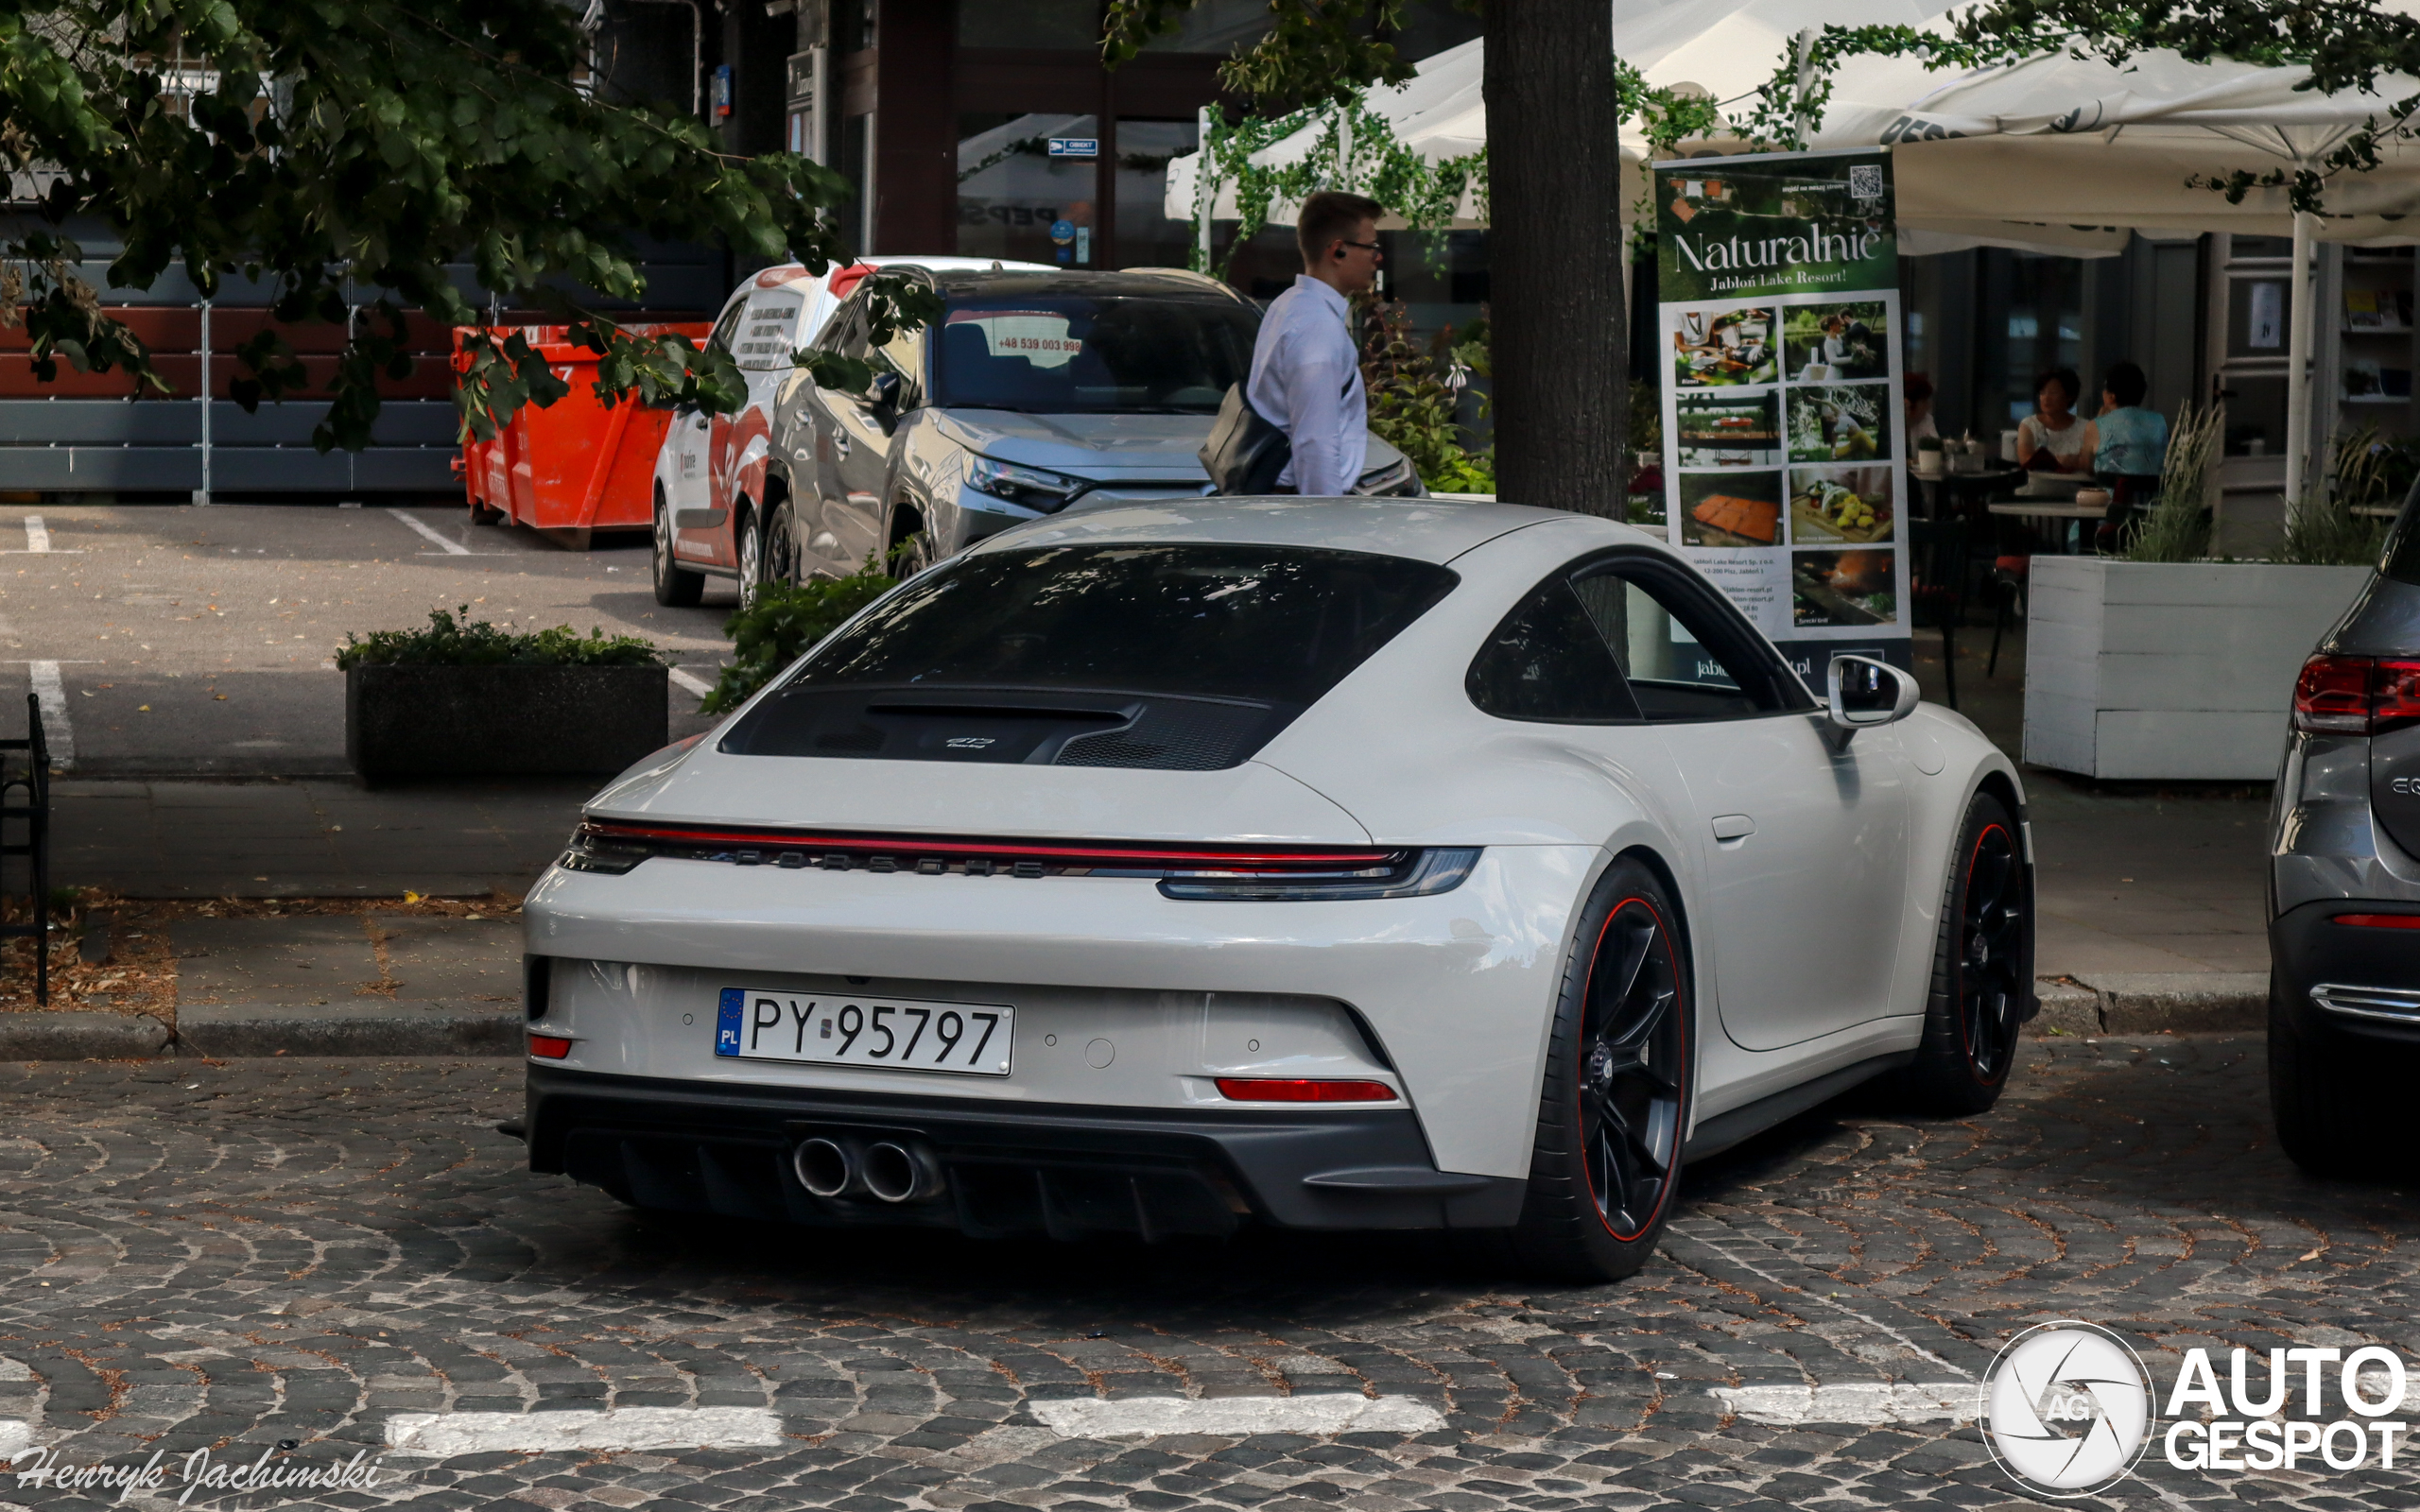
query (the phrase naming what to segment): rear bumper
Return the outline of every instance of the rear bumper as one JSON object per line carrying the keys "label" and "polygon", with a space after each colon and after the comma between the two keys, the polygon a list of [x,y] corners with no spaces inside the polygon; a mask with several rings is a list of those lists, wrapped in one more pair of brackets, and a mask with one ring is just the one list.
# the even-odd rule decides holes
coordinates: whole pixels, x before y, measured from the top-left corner
{"label": "rear bumper", "polygon": [[2279,988],[2304,1022],[2324,1022],[2331,1029],[2370,1040],[2420,1047],[2420,930],[2349,926],[2334,922],[2337,916],[2351,914],[2420,915],[2420,905],[2402,901],[2383,902],[2342,899],[2304,904],[2277,916],[2269,928]]}
{"label": "rear bumper", "polygon": [[[1526,1183],[1513,1178],[1439,1173],[1409,1109],[1184,1110],[994,1102],[761,1086],[732,1086],[567,1071],[528,1067],[526,1125],[533,1171],[568,1174],[638,1206],[820,1225],[917,1224],[955,1228],[983,1238],[1034,1232],[1069,1240],[1092,1234],[1224,1234],[1249,1219],[1285,1228],[1324,1229],[1505,1228],[1518,1218]],[[929,1154],[943,1177],[939,1194],[895,1205],[865,1197],[818,1198],[800,1182],[790,1157],[801,1140],[900,1139]]]}

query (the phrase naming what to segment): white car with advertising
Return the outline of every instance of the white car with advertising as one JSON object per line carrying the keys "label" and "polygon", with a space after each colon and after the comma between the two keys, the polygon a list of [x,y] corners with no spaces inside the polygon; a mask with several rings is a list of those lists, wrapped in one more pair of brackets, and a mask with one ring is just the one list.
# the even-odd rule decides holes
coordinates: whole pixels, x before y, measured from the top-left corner
{"label": "white car with advertising", "polygon": [[780,470],[768,471],[772,414],[794,368],[794,352],[810,345],[835,309],[870,275],[885,266],[906,264],[927,269],[1004,269],[1048,273],[1045,265],[949,256],[869,258],[815,275],[797,263],[768,268],[740,284],[719,313],[707,341],[729,353],[748,383],[746,402],[732,414],[710,414],[691,406],[676,407],[656,458],[652,500],[653,587],[657,602],[670,606],[696,605],[710,576],[735,579],[745,603],[764,582],[793,579],[798,543],[783,538],[786,479]]}
{"label": "white car with advertising", "polygon": [[828,1225],[929,1224],[980,1235],[1221,1235],[1247,1222],[1307,1228],[1496,1229],[1538,1271],[1592,1280],[1635,1270],[1670,1212],[1681,1166],[1876,1076],[1917,1110],[1976,1112],[2005,1087],[2031,997],[2032,878],[2018,774],[1990,741],[1881,662],[1841,657],[1819,701],[1737,609],[1657,539],[1611,521],[1512,506],[1364,498],[1176,501],[1070,513],[1013,528],[909,579],[833,634],[714,731],[642,764],[592,799],[570,847],[527,897],[529,1158],[641,1207]]}

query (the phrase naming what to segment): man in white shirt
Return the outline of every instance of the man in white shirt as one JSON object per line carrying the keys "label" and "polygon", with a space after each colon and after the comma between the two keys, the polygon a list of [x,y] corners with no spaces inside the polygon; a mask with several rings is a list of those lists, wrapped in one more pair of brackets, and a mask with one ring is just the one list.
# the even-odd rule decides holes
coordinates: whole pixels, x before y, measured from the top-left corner
{"label": "man in white shirt", "polygon": [[1361,196],[1325,190],[1308,197],[1298,218],[1297,239],[1306,270],[1270,307],[1259,330],[1246,396],[1256,412],[1288,436],[1292,456],[1277,481],[1280,489],[1313,497],[1349,494],[1364,468],[1367,438],[1367,403],[1350,316],[1349,297],[1373,286],[1381,259],[1374,225],[1383,207]]}

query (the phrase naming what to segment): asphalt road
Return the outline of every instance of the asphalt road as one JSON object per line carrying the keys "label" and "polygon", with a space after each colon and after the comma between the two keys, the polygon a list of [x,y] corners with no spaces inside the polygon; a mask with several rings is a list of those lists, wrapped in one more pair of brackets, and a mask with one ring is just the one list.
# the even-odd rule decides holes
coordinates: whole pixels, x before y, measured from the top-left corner
{"label": "asphalt road", "polygon": [[[703,607],[669,610],[653,602],[645,540],[621,537],[584,554],[557,548],[527,529],[471,525],[463,509],[265,506],[183,507],[0,506],[0,693],[10,696],[0,734],[17,735],[26,690],[41,692],[55,750],[66,749],[78,775],[327,774],[344,772],[343,679],[331,660],[348,633],[424,624],[431,609],[469,606],[471,616],[525,630],[559,625],[644,635],[666,649],[685,675],[710,685],[728,644],[719,630],[733,605],[733,589],[713,582]],[[697,729],[697,694],[675,681],[671,696],[675,738]]]}
{"label": "asphalt road", "polygon": [[[2270,1140],[2257,1037],[2029,1041],[2014,1090],[1991,1114],[1947,1122],[1839,1102],[1690,1172],[1682,1214],[1646,1271],[1613,1287],[1544,1287],[1478,1253],[1420,1236],[1242,1236],[1229,1244],[976,1243],[933,1230],[841,1232],[645,1216],[562,1177],[532,1176],[494,1124],[520,1112],[515,1061],[182,1060],[0,1066],[0,1430],[15,1435],[0,1494],[21,1505],[100,1507],[115,1493],[24,1483],[28,1465],[143,1465],[150,1456],[324,1468],[384,1452],[385,1481],[362,1493],[195,1494],[190,1506],[934,1508],[1467,1512],[2040,1508],[1996,1467],[1964,1414],[1998,1345],[2034,1321],[2073,1316],[2120,1330],[2165,1387],[2187,1348],[2226,1349],[2412,1347],[2410,1188],[2319,1185],[2291,1170]],[[2413,1505],[2411,1469],[2175,1469],[2154,1445],[2138,1478],[2091,1504],[2352,1511]],[[1379,1402],[1398,1420],[1343,1433],[1218,1428],[1121,1438],[1085,1425],[1153,1397],[1240,1418]],[[573,1441],[633,1409],[671,1414],[677,1444],[624,1452]],[[413,1413],[452,1433],[387,1452]]]}

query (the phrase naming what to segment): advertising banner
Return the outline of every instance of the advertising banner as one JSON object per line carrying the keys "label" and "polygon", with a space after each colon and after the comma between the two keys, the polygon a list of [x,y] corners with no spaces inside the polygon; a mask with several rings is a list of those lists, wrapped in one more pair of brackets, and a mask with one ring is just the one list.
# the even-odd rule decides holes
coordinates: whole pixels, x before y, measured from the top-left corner
{"label": "advertising banner", "polygon": [[1889,158],[1880,151],[1704,158],[1653,165],[1657,215],[1666,515],[1672,542],[1782,648],[1810,685],[1820,690],[1831,654],[1849,650],[1910,668],[1901,311]]}

